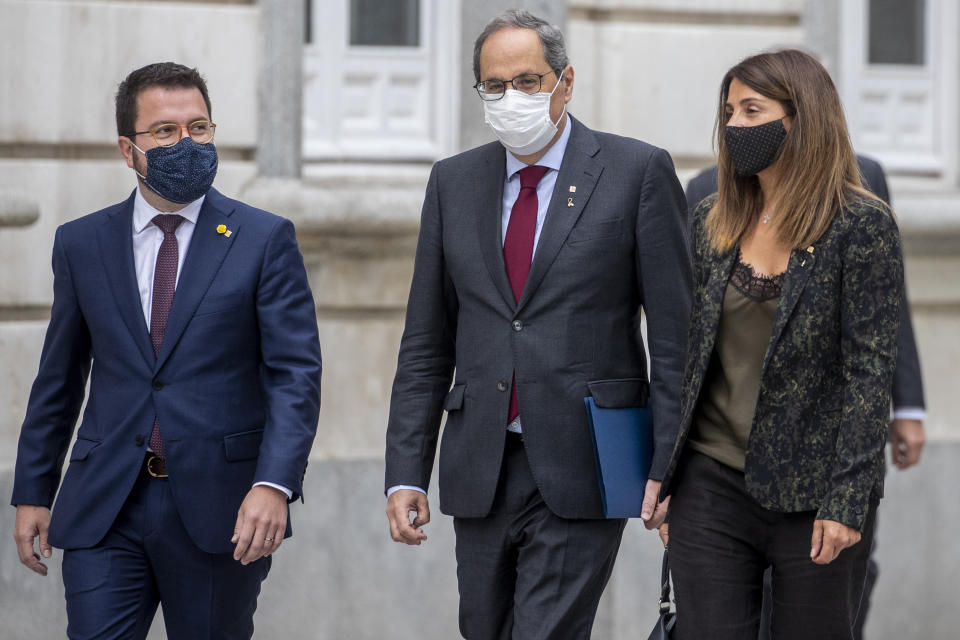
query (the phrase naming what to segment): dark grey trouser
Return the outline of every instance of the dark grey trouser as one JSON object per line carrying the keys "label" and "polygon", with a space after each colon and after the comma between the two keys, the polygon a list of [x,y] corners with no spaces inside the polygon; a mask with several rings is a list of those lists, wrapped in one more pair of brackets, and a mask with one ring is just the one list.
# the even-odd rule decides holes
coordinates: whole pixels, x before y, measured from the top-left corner
{"label": "dark grey trouser", "polygon": [[494,504],[486,518],[455,518],[457,568],[460,597],[460,631],[467,640],[579,640],[589,638],[599,601],[612,570],[626,520],[567,520],[552,514],[543,502],[532,475],[519,437],[509,434]]}

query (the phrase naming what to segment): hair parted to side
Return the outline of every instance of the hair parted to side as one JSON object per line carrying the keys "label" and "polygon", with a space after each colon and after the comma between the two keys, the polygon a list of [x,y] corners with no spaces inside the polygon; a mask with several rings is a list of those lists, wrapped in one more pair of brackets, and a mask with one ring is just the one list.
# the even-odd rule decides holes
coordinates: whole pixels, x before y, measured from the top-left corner
{"label": "hair parted to side", "polygon": [[529,12],[524,10],[513,9],[505,12],[495,18],[487,24],[475,41],[473,57],[473,70],[476,82],[480,82],[480,55],[483,44],[490,35],[504,28],[516,28],[531,29],[537,33],[543,48],[544,57],[551,69],[557,73],[558,78],[563,70],[569,63],[563,35],[560,29]]}
{"label": "hair parted to side", "polygon": [[201,93],[209,114],[212,118],[212,109],[205,81],[197,70],[173,62],[152,63],[133,71],[120,83],[116,94],[115,103],[117,132],[119,136],[129,136],[134,133],[137,114],[137,99],[141,92],[152,87],[179,88],[197,88]]}
{"label": "hair parted to side", "polygon": [[776,161],[780,174],[773,218],[779,240],[790,248],[804,248],[816,241],[827,231],[838,210],[854,198],[865,198],[879,206],[881,201],[863,187],[855,154],[850,141],[841,100],[829,74],[820,62],[808,53],[793,48],[748,57],[730,69],[724,77],[721,85],[715,130],[718,153],[718,195],[707,217],[707,228],[711,246],[722,253],[734,247],[757,219],[765,203],[757,176],[737,177],[724,137],[724,129],[728,120],[725,108],[731,81],[735,78],[764,96],[779,101],[792,121]]}

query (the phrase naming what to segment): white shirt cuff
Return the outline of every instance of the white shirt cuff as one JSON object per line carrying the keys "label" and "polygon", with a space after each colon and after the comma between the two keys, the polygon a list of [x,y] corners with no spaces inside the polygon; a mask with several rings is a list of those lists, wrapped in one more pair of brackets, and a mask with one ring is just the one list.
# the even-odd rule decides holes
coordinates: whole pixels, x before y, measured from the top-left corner
{"label": "white shirt cuff", "polygon": [[289,501],[293,498],[293,494],[292,490],[280,485],[273,483],[263,481],[265,482],[257,482],[252,486],[259,486],[261,485],[270,487],[281,491],[285,493]]}
{"label": "white shirt cuff", "polygon": [[924,408],[916,407],[904,407],[894,409],[893,414],[893,419],[904,419],[924,421],[926,416],[926,412]]}
{"label": "white shirt cuff", "polygon": [[397,491],[402,490],[412,490],[417,491],[426,495],[426,491],[419,487],[410,485],[397,485],[391,487],[387,490],[386,497],[389,499],[390,496]]}

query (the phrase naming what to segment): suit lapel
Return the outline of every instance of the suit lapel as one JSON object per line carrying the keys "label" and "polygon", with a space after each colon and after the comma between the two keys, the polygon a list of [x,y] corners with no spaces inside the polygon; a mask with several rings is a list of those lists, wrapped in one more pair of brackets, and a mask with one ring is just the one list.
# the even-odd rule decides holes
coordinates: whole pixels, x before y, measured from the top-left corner
{"label": "suit lapel", "polygon": [[[516,311],[520,311],[536,291],[583,211],[593,192],[603,168],[602,164],[594,158],[600,147],[590,130],[571,117],[568,124],[572,129],[557,178],[526,284]],[[576,193],[571,193],[567,190],[571,185],[576,187]]]}
{"label": "suit lapel", "polygon": [[[155,370],[160,370],[176,345],[219,269],[227,253],[235,240],[240,229],[238,224],[228,224],[232,208],[229,201],[212,188],[202,205],[179,278],[159,354],[156,359]],[[216,231],[221,223],[231,231],[230,237]]]}
{"label": "suit lapel", "polygon": [[483,173],[474,184],[477,193],[470,200],[476,208],[476,216],[480,248],[491,279],[510,309],[515,309],[516,303],[511,286],[506,272],[503,251],[501,219],[502,219],[502,203],[506,166],[505,151],[500,144],[488,146]]}
{"label": "suit lapel", "polygon": [[805,249],[796,249],[791,252],[786,273],[784,277],[781,297],[778,306],[771,337],[764,359],[762,374],[766,369],[778,341],[784,330],[814,267],[816,255],[812,246]]}
{"label": "suit lapel", "polygon": [[105,270],[120,315],[138,349],[148,365],[152,367],[154,360],[154,356],[144,315],[136,277],[136,270],[133,253],[133,206],[135,195],[135,191],[107,220],[98,230],[98,241]]}

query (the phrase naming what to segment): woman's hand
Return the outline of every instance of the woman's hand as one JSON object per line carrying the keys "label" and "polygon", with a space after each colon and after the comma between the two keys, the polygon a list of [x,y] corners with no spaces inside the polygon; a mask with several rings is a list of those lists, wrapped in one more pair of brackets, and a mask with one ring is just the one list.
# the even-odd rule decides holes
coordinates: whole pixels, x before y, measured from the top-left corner
{"label": "woman's hand", "polygon": [[817,519],[814,523],[811,545],[810,557],[817,564],[825,565],[837,558],[841,551],[858,543],[861,538],[861,532],[835,521]]}

